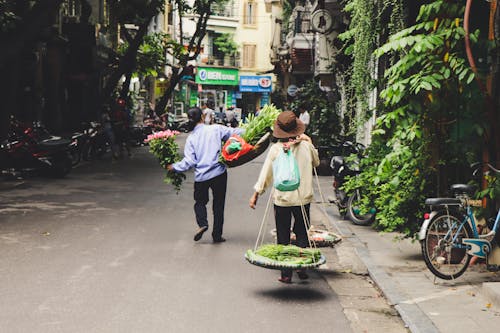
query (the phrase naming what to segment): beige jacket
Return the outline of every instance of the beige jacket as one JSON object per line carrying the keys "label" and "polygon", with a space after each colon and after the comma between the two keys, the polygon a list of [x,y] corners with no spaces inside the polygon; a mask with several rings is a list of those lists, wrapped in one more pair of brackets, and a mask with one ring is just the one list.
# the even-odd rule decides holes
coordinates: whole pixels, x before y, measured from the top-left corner
{"label": "beige jacket", "polygon": [[[294,191],[284,192],[274,189],[274,195],[273,197],[275,205],[285,207],[304,205],[313,202],[313,167],[318,166],[320,162],[317,150],[312,144],[306,141],[300,141],[299,143],[291,145],[291,150],[295,157],[299,166],[300,178],[300,185],[298,189]],[[268,186],[273,186],[273,172],[272,165],[283,146],[279,141],[271,146],[263,166],[256,184],[254,185],[254,189],[260,196]]]}

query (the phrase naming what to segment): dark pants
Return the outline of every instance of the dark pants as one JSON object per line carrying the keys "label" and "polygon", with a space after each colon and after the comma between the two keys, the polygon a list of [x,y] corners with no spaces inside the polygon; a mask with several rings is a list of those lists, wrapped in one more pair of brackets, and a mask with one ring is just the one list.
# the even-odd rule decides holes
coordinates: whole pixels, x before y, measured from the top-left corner
{"label": "dark pants", "polygon": [[207,213],[206,205],[209,200],[209,189],[212,189],[213,201],[212,209],[213,209],[214,222],[212,236],[215,240],[222,236],[224,219],[224,212],[227,183],[227,172],[223,172],[225,173],[206,181],[194,183],[194,198],[195,202],[194,209],[198,226],[201,227],[208,226]]}
{"label": "dark pants", "polygon": [[[296,236],[296,242],[297,246],[304,248],[309,246],[308,234],[305,221],[302,213],[301,206],[297,206],[285,207],[274,205],[274,209],[278,244],[288,245],[290,242],[291,218],[294,217],[293,231]],[[310,203],[304,206],[305,212],[308,223],[310,224]],[[282,276],[285,277],[293,275],[291,270],[282,270]]]}

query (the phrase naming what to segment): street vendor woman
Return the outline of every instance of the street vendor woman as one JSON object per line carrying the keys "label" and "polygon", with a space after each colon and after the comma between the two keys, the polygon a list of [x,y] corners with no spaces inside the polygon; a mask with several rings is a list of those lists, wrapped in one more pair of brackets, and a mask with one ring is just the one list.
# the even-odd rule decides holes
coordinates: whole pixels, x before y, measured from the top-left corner
{"label": "street vendor woman", "polygon": [[184,172],[194,167],[194,175],[195,179],[194,186],[194,209],[197,223],[199,228],[194,235],[194,241],[199,241],[204,233],[208,228],[207,210],[206,206],[209,200],[209,189],[212,189],[213,201],[213,223],[212,238],[214,243],[220,243],[226,241],[223,237],[224,210],[227,184],[227,172],[226,167],[223,163],[219,162],[219,157],[221,150],[221,142],[228,140],[231,135],[236,134],[240,135],[243,131],[241,128],[232,128],[216,124],[212,125],[206,125],[203,112],[200,108],[196,107],[188,110],[188,118],[191,132],[186,140],[183,159],[176,163],[167,165],[167,170],[178,172]]}
{"label": "street vendor woman", "polygon": [[[290,111],[286,111],[279,114],[273,128],[273,135],[278,141],[270,149],[262,167],[259,177],[254,187],[255,191],[249,202],[250,207],[254,209],[259,195],[263,193],[266,188],[273,183],[273,162],[284,148],[291,150],[297,162],[300,176],[300,184],[297,190],[289,191],[281,191],[274,188],[273,202],[278,244],[290,245],[291,218],[294,217],[293,231],[296,236],[297,246],[304,248],[309,245],[306,223],[310,224],[310,204],[313,200],[313,168],[320,164],[318,153],[309,137],[304,134],[305,124]],[[280,283],[292,283],[292,271],[286,269],[281,271]],[[296,272],[300,279],[307,279],[308,275],[303,269]]]}

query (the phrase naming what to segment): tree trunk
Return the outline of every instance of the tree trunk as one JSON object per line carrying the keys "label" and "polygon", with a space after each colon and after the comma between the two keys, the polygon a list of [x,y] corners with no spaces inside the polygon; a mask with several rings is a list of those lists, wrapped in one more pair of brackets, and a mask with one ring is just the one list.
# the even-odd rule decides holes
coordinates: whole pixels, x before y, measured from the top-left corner
{"label": "tree trunk", "polygon": [[176,68],[174,70],[171,76],[169,81],[169,85],[167,87],[164,94],[163,94],[158,102],[155,106],[155,113],[158,114],[163,114],[170,98],[176,86],[179,82],[184,73],[184,66],[182,69]]}
{"label": "tree trunk", "polygon": [[[191,38],[187,47],[187,55],[182,56],[180,57],[178,66],[174,67],[172,75],[169,81],[169,84],[166,90],[155,107],[155,111],[158,115],[163,113],[172,94],[175,88],[185,73],[185,69],[189,61],[196,59],[200,52],[201,48],[201,43],[206,33],[206,29],[209,17],[210,17],[210,4],[208,3],[202,7],[198,13],[198,19],[196,25],[196,30]],[[181,37],[182,35],[182,25],[181,27]],[[182,17],[179,18],[182,22]]]}
{"label": "tree trunk", "polygon": [[122,76],[132,72],[136,65],[136,59],[138,50],[144,39],[144,37],[147,33],[150,22],[162,7],[161,5],[161,1],[151,1],[145,13],[147,13],[145,17],[133,39],[129,44],[129,46],[125,54],[120,59],[118,66],[110,76],[100,96],[101,103],[105,102],[110,100],[113,92]]}
{"label": "tree trunk", "polygon": [[110,100],[112,96],[113,91],[116,87],[122,75],[126,74],[133,71],[135,65],[137,53],[139,47],[143,41],[145,35],[146,35],[149,24],[154,15],[150,15],[140,27],[132,42],[130,43],[128,48],[126,52],[120,60],[118,66],[111,75],[106,84],[102,92],[101,98],[101,102],[106,102]]}

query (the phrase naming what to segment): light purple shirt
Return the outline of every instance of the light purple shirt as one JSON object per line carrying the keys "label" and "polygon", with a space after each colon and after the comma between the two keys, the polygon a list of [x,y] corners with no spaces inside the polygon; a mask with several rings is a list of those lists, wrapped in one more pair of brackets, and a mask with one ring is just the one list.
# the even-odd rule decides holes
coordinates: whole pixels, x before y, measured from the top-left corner
{"label": "light purple shirt", "polygon": [[184,172],[194,167],[195,169],[194,173],[196,182],[200,182],[208,180],[223,174],[226,170],[226,166],[218,161],[223,141],[226,141],[231,135],[244,133],[242,128],[232,128],[216,124],[212,125],[198,124],[188,137],[184,149],[184,158],[180,161],[173,164],[174,170],[178,172]]}

